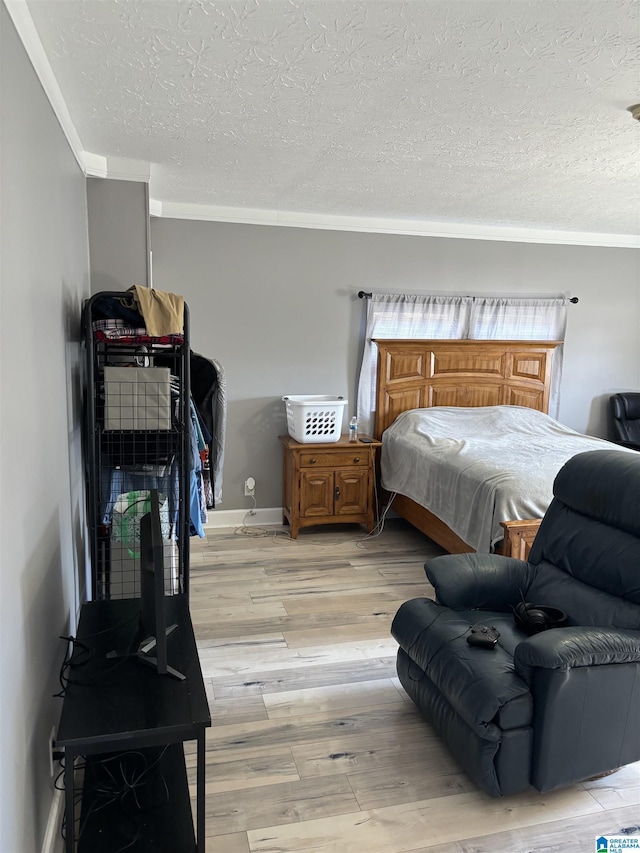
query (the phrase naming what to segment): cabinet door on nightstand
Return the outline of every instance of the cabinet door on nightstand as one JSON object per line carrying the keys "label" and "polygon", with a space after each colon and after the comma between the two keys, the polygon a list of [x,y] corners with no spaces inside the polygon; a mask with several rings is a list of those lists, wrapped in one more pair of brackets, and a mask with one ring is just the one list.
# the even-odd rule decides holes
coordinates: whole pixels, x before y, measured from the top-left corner
{"label": "cabinet door on nightstand", "polygon": [[369,482],[368,469],[342,469],[335,472],[335,515],[360,515],[367,512],[368,506],[368,486]]}
{"label": "cabinet door on nightstand", "polygon": [[300,472],[300,516],[305,518],[312,517],[324,517],[333,515],[334,495],[334,477],[333,472],[313,471],[304,471]]}

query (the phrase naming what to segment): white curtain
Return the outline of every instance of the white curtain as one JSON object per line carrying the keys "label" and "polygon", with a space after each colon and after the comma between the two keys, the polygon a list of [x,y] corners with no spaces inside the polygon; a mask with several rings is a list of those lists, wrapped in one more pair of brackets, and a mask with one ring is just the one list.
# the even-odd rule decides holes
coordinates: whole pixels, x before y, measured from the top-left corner
{"label": "white curtain", "polygon": [[[476,297],[473,300],[468,337],[475,339],[546,341],[551,340],[564,341],[566,329],[566,308],[568,300],[564,298],[550,298],[530,299],[503,297],[498,298]],[[563,345],[557,347],[553,355],[549,405],[549,414],[557,419],[559,406],[559,393],[562,375],[563,355]]]}
{"label": "white curtain", "polygon": [[[399,294],[380,293],[372,295],[368,302],[364,350],[358,386],[357,414],[360,431],[372,435],[374,422],[377,361],[377,348],[371,339],[458,339],[533,340],[565,340],[567,298],[524,299],[513,297],[450,297],[425,294]],[[563,353],[560,345],[554,353],[549,412],[552,417],[557,417]]]}
{"label": "white curtain", "polygon": [[535,299],[474,297],[473,302],[468,337],[476,339],[519,340],[564,340],[566,328],[566,299],[560,298]]}
{"label": "white curtain", "polygon": [[364,351],[359,380],[357,410],[359,430],[366,434],[372,435],[374,420],[376,378],[377,368],[377,347],[371,339],[414,338],[418,339],[459,338],[465,337],[468,328],[472,301],[471,297],[448,297],[423,294],[398,294],[376,293],[368,301]]}

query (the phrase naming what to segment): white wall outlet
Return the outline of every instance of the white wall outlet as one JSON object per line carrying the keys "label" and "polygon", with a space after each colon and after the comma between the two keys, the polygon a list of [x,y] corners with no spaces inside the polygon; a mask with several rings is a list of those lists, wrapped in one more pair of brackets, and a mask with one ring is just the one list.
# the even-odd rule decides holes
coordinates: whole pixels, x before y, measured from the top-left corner
{"label": "white wall outlet", "polygon": [[249,477],[245,480],[244,487],[244,492],[245,496],[255,496],[255,489],[256,483],[254,477]]}

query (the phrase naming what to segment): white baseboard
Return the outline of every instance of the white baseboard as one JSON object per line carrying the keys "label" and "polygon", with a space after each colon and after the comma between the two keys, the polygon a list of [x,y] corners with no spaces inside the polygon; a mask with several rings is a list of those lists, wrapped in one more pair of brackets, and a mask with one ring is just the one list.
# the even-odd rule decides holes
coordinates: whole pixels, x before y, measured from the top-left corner
{"label": "white baseboard", "polygon": [[64,791],[56,789],[53,792],[48,821],[42,846],[41,853],[63,853],[64,843],[61,834],[62,819],[64,811]]}
{"label": "white baseboard", "polygon": [[260,508],[252,511],[256,514],[250,515],[247,509],[229,510],[208,510],[208,522],[204,526],[205,533],[209,529],[245,526],[282,525],[283,521],[283,512],[282,507],[274,507],[270,508]]}

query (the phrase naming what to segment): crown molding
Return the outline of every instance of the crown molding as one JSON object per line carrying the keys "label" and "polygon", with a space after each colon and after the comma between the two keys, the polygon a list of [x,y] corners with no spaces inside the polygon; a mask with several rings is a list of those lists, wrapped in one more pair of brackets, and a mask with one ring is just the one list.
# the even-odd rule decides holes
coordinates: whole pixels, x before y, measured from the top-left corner
{"label": "crown molding", "polygon": [[108,157],[90,152],[85,150],[75,127],[65,100],[47,56],[32,18],[26,0],[3,0],[27,54],[77,162],[85,176],[135,181],[148,182],[150,175],[150,163],[139,160],[132,160],[120,157]]}
{"label": "crown molding", "polygon": [[[83,154],[85,158],[85,173],[89,176],[100,177],[115,180],[149,183],[150,177],[151,165],[148,161],[119,157],[95,155],[85,151]],[[92,168],[92,164],[97,164],[97,169]]]}
{"label": "crown molding", "polygon": [[81,165],[86,177],[108,178],[107,158],[101,155],[94,154],[83,150],[81,153]]}
{"label": "crown molding", "polygon": [[267,209],[238,208],[169,202],[151,201],[151,214],[158,217],[259,225],[406,235],[515,242],[621,248],[640,248],[640,236],[513,227],[440,222],[414,219],[365,217],[313,214]]}
{"label": "crown molding", "polygon": [[[621,248],[640,248],[640,235],[624,235],[498,226],[483,224],[450,223],[413,219],[313,214],[272,209],[240,208],[169,202],[150,198],[150,215],[157,217],[314,229],[515,242]],[[149,189],[153,192],[151,177],[152,164],[145,161],[95,154],[84,149],[42,44],[25,0],[3,0],[41,84],[80,167],[86,176],[151,183]]]}

